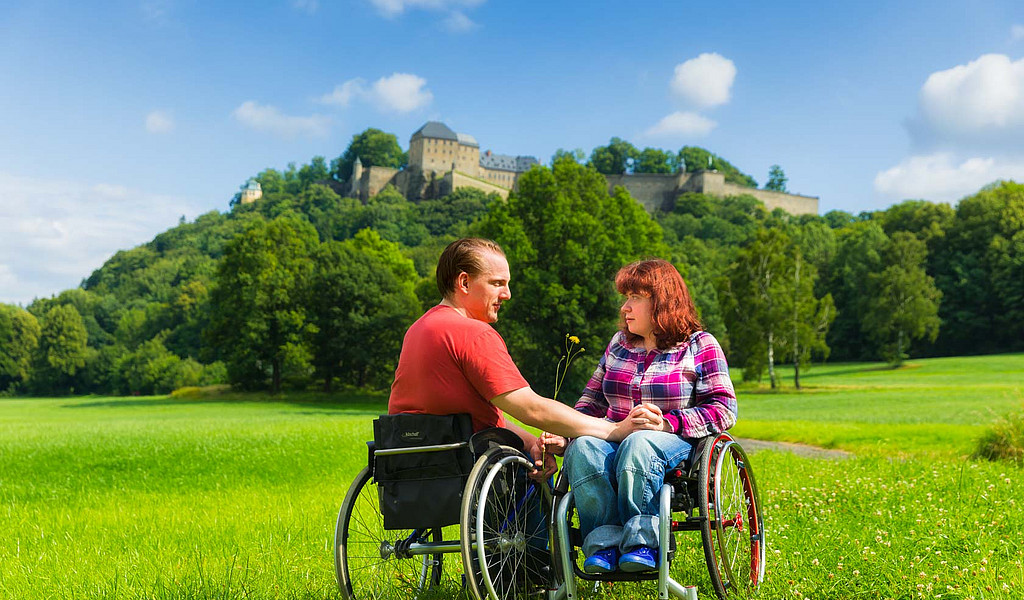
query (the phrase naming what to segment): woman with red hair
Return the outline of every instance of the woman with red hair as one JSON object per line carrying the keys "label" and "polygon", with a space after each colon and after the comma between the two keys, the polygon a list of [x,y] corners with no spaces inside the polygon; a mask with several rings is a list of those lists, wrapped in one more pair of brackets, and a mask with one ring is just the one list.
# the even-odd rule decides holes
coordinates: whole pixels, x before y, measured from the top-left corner
{"label": "woman with red hair", "polygon": [[620,310],[620,330],[613,337],[575,407],[579,412],[617,422],[630,418],[638,429],[618,444],[587,436],[574,439],[567,447],[565,439],[545,434],[552,452],[565,452],[564,467],[571,483],[583,535],[586,573],[637,572],[656,569],[659,543],[658,498],[665,473],[689,457],[694,439],[727,430],[736,422],[737,404],[724,353],[715,337],[704,331],[684,281],[672,263],[654,258],[630,264],[619,270],[614,283],[625,298]]}

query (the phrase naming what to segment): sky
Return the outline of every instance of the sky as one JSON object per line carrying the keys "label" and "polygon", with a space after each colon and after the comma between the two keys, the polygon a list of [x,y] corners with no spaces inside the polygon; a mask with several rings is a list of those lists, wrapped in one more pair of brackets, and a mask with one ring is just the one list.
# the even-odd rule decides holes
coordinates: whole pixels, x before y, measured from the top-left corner
{"label": "sky", "polygon": [[820,198],[820,211],[869,212],[909,198],[952,203],[997,179],[1024,179],[1024,6],[1019,0],[808,2],[551,2],[484,0],[267,0],[262,2],[178,0],[115,0],[97,3],[14,0],[0,4],[0,302],[22,305],[76,286],[114,253],[150,241],[155,234],[209,211],[225,211],[241,184],[262,170],[340,156],[354,135],[372,126],[395,134],[405,149],[410,135],[428,120],[440,120],[497,153],[534,156],[546,164],[557,148],[591,150],[617,136],[638,146],[677,150],[686,144],[706,147],[764,184],[771,165],[780,164],[788,177],[788,191]]}

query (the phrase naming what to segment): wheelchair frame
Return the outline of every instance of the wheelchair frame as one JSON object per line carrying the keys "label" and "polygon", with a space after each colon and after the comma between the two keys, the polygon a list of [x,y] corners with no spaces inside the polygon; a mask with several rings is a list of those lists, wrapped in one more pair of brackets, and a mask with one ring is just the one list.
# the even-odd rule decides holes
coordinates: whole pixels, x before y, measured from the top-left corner
{"label": "wheelchair frame", "polygon": [[[400,531],[384,529],[371,465],[362,469],[351,485],[339,512],[335,538],[335,566],[339,589],[348,600],[365,600],[390,596],[415,598],[440,585],[446,576],[444,554],[461,553],[462,583],[477,600],[509,600],[543,591],[549,600],[578,600],[576,581],[657,581],[659,598],[696,599],[696,587],[680,585],[670,574],[676,531],[700,531],[707,566],[716,595],[727,600],[755,593],[764,576],[765,536],[756,480],[743,448],[726,432],[700,440],[688,469],[671,469],[659,495],[661,532],[658,570],[643,573],[594,575],[583,572],[577,563],[580,532],[570,527],[574,502],[564,475],[553,488],[525,478],[533,463],[517,448],[495,444],[477,457],[463,490],[460,523],[442,529],[459,527],[458,540],[446,540],[440,527]],[[538,569],[522,569],[531,538],[536,541],[541,527],[547,533],[551,573],[546,575]],[[547,514],[540,524],[527,525],[529,489],[540,496],[537,506]],[[451,445],[421,447],[403,452],[450,449]],[[395,450],[375,450],[370,442],[370,456]],[[511,514],[496,515],[504,506]],[[517,495],[523,481],[527,491]],[[353,561],[363,560],[353,571]],[[405,590],[394,593],[395,585]]]}

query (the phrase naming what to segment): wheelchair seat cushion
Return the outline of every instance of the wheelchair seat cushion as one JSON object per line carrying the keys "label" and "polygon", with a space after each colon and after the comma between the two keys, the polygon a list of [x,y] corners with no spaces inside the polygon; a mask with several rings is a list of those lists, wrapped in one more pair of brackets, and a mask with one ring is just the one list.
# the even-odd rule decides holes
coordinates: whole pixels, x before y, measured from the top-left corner
{"label": "wheelchair seat cushion", "polygon": [[[414,529],[440,527],[459,523],[462,492],[474,461],[472,450],[468,443],[472,435],[472,420],[468,414],[448,415],[406,414],[383,415],[374,421],[375,454],[372,474],[378,486],[380,506],[386,529]],[[440,450],[432,447],[450,444],[462,444],[458,447]],[[401,453],[388,453],[389,450],[409,450]]]}

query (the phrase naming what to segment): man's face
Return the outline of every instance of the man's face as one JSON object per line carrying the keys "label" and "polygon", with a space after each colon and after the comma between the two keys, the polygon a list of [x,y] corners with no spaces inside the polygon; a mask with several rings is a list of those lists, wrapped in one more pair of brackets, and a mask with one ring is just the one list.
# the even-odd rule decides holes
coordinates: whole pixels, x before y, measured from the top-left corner
{"label": "man's face", "polygon": [[463,307],[469,317],[489,323],[495,323],[498,319],[498,312],[503,301],[510,299],[511,295],[509,284],[510,274],[509,267],[506,259],[499,254],[489,251],[484,251],[480,257],[483,268],[480,273],[471,276],[467,275],[460,276],[460,285],[465,281],[465,286],[468,291],[464,296]]}

